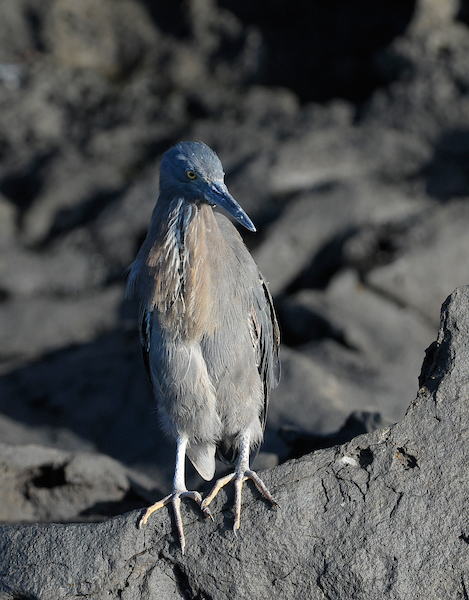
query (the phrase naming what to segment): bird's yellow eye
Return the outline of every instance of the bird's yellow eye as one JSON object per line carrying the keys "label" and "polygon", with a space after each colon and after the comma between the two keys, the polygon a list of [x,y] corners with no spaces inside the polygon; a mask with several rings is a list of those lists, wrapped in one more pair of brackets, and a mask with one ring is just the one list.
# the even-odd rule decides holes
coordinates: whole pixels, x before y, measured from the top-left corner
{"label": "bird's yellow eye", "polygon": [[197,176],[195,172],[190,170],[187,170],[186,173],[187,177],[192,180],[196,179]]}

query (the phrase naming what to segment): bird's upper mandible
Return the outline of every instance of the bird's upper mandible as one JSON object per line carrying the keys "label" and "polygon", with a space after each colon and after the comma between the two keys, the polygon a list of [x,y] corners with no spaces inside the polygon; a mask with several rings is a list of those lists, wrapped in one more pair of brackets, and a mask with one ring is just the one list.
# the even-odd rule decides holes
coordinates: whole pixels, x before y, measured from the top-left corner
{"label": "bird's upper mandible", "polygon": [[166,196],[181,197],[187,202],[199,202],[204,201],[213,206],[218,206],[224,210],[250,231],[256,231],[255,225],[229,192],[224,182],[224,173],[222,164],[215,152],[201,142],[181,142],[164,154],[160,169],[160,193]]}

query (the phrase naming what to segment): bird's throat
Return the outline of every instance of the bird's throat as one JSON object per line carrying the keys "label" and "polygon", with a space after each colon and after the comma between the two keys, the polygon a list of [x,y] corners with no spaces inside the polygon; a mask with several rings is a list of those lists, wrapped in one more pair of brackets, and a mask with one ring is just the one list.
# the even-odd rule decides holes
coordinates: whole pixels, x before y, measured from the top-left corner
{"label": "bird's throat", "polygon": [[153,299],[153,306],[159,311],[161,322],[181,336],[190,338],[197,337],[197,331],[202,328],[206,331],[213,329],[215,305],[213,301],[213,282],[216,275],[217,247],[223,241],[211,207],[206,204],[195,205],[176,198],[171,204],[166,221],[161,228],[166,232],[161,243],[154,246],[148,256],[148,266],[151,270],[154,284]]}

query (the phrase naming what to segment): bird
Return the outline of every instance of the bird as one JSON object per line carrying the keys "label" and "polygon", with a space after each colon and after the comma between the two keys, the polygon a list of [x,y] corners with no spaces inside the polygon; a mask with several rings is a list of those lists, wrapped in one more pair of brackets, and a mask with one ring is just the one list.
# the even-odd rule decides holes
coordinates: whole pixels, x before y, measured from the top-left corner
{"label": "bird", "polygon": [[[181,550],[184,555],[185,539],[180,508],[181,499],[189,498],[196,502],[205,517],[212,517],[209,506],[222,487],[233,481],[235,491],[233,532],[240,528],[242,484],[250,478],[264,497],[274,506],[279,506],[261,479],[250,467],[250,456],[259,449],[264,434],[270,391],[278,385],[280,377],[279,345],[280,335],[272,298],[265,280],[232,221],[215,208],[221,209],[249,231],[256,232],[253,222],[230,193],[225,183],[222,163],[215,152],[202,142],[179,142],[164,154],[160,166],[160,190],[146,237],[129,271],[127,294],[139,298],[139,330],[143,360],[151,381],[162,428],[169,438],[176,441],[176,459],[172,493],[148,508],[138,524],[142,529],[152,513],[164,506],[172,505]],[[188,491],[185,482],[186,455],[204,480],[214,479],[217,457],[226,463],[235,465],[233,473],[219,479],[204,500],[198,491]]]}

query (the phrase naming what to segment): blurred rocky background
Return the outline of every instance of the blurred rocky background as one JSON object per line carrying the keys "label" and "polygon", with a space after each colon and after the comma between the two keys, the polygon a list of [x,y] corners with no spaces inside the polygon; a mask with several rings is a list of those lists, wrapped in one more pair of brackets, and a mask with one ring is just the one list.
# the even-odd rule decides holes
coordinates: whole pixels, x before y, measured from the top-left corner
{"label": "blurred rocky background", "polygon": [[[175,449],[163,439],[139,350],[135,304],[124,299],[125,272],[143,240],[158,193],[158,166],[163,152],[180,140],[201,140],[215,149],[225,166],[227,186],[258,226],[258,234],[242,233],[273,293],[282,330],[282,382],[272,397],[264,446],[256,462],[260,469],[401,420],[418,389],[417,380],[426,349],[437,335],[440,305],[455,287],[469,283],[469,0],[278,0],[265,3],[242,0],[192,0],[165,2],[135,0],[0,0],[0,442],[0,520],[97,520],[143,505],[170,491]],[[200,485],[190,470],[188,485]]]}

